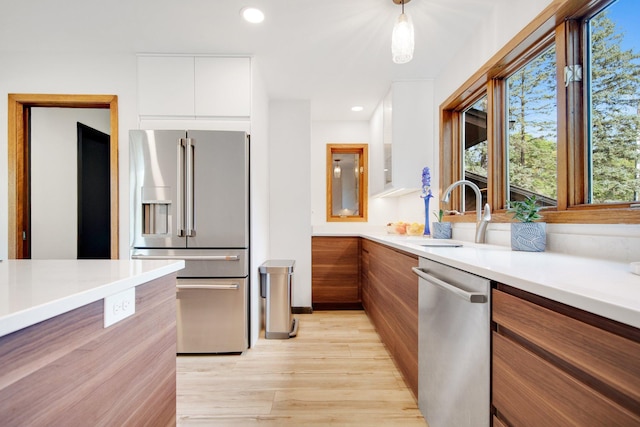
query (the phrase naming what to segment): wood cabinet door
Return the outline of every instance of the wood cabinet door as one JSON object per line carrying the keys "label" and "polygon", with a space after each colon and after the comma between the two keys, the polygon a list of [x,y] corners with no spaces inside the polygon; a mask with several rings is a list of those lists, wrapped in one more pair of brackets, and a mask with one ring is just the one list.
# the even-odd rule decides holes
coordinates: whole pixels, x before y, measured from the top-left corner
{"label": "wood cabinet door", "polygon": [[413,273],[411,267],[418,267],[418,257],[392,249],[374,242],[365,241],[365,248],[369,255],[368,275],[366,289],[366,310],[383,342],[391,354],[403,375],[405,381],[416,397],[418,396],[418,277]]}
{"label": "wood cabinet door", "polygon": [[623,426],[640,425],[640,332],[635,328],[501,284],[492,293],[492,320],[495,324],[492,342],[492,403],[496,416],[510,426],[562,426],[569,425],[592,426]]}
{"label": "wood cabinet door", "polygon": [[359,265],[360,253],[360,237],[331,237],[317,236],[312,238],[312,303],[314,309],[361,308],[360,283],[360,269]]}

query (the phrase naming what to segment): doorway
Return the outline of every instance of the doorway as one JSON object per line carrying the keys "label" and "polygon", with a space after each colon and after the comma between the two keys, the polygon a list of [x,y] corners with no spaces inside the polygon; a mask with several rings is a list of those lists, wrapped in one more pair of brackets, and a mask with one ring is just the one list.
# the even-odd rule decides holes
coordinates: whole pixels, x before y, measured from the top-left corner
{"label": "doorway", "polygon": [[118,116],[116,95],[67,95],[45,94],[8,94],[8,101],[8,199],[9,203],[8,216],[9,227],[8,234],[8,259],[31,258],[29,244],[31,207],[29,200],[30,187],[29,178],[30,174],[29,155],[29,116],[31,107],[105,108],[109,110],[110,120],[109,165],[109,197],[110,207],[109,242],[111,259],[118,259]]}
{"label": "doorway", "polygon": [[78,185],[77,204],[77,259],[110,259],[110,206],[109,199],[102,196],[110,193],[109,172],[109,143],[110,139],[108,135],[98,130],[78,122],[77,127],[77,152],[78,156],[77,181]]}

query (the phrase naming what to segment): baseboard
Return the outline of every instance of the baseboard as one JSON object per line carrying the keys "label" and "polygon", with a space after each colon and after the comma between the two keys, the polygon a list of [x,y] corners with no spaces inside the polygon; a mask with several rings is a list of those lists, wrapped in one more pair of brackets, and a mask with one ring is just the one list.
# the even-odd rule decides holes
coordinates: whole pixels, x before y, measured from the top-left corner
{"label": "baseboard", "polygon": [[313,308],[311,307],[292,307],[292,313],[295,314],[312,314],[313,312]]}
{"label": "baseboard", "polygon": [[313,308],[315,310],[363,310],[362,304],[357,302],[352,303],[314,303]]}

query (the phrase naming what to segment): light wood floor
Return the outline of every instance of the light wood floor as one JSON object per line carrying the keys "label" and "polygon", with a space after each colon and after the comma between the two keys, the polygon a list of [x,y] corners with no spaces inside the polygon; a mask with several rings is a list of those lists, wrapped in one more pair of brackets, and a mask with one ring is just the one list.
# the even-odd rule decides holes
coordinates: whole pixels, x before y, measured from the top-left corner
{"label": "light wood floor", "polygon": [[407,387],[365,313],[361,311],[319,311],[312,314],[296,315],[300,323],[297,337],[286,340],[268,340],[261,338],[255,347],[240,356],[179,356],[177,362],[177,426],[326,426],[426,426],[412,394]]}

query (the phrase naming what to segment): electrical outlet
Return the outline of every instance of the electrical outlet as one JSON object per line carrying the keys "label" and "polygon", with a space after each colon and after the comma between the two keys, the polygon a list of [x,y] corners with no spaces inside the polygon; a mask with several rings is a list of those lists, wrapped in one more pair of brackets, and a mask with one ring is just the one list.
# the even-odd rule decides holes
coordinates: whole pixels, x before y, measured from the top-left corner
{"label": "electrical outlet", "polygon": [[117,294],[109,296],[104,299],[104,329],[134,314],[135,312],[135,288],[131,288]]}

